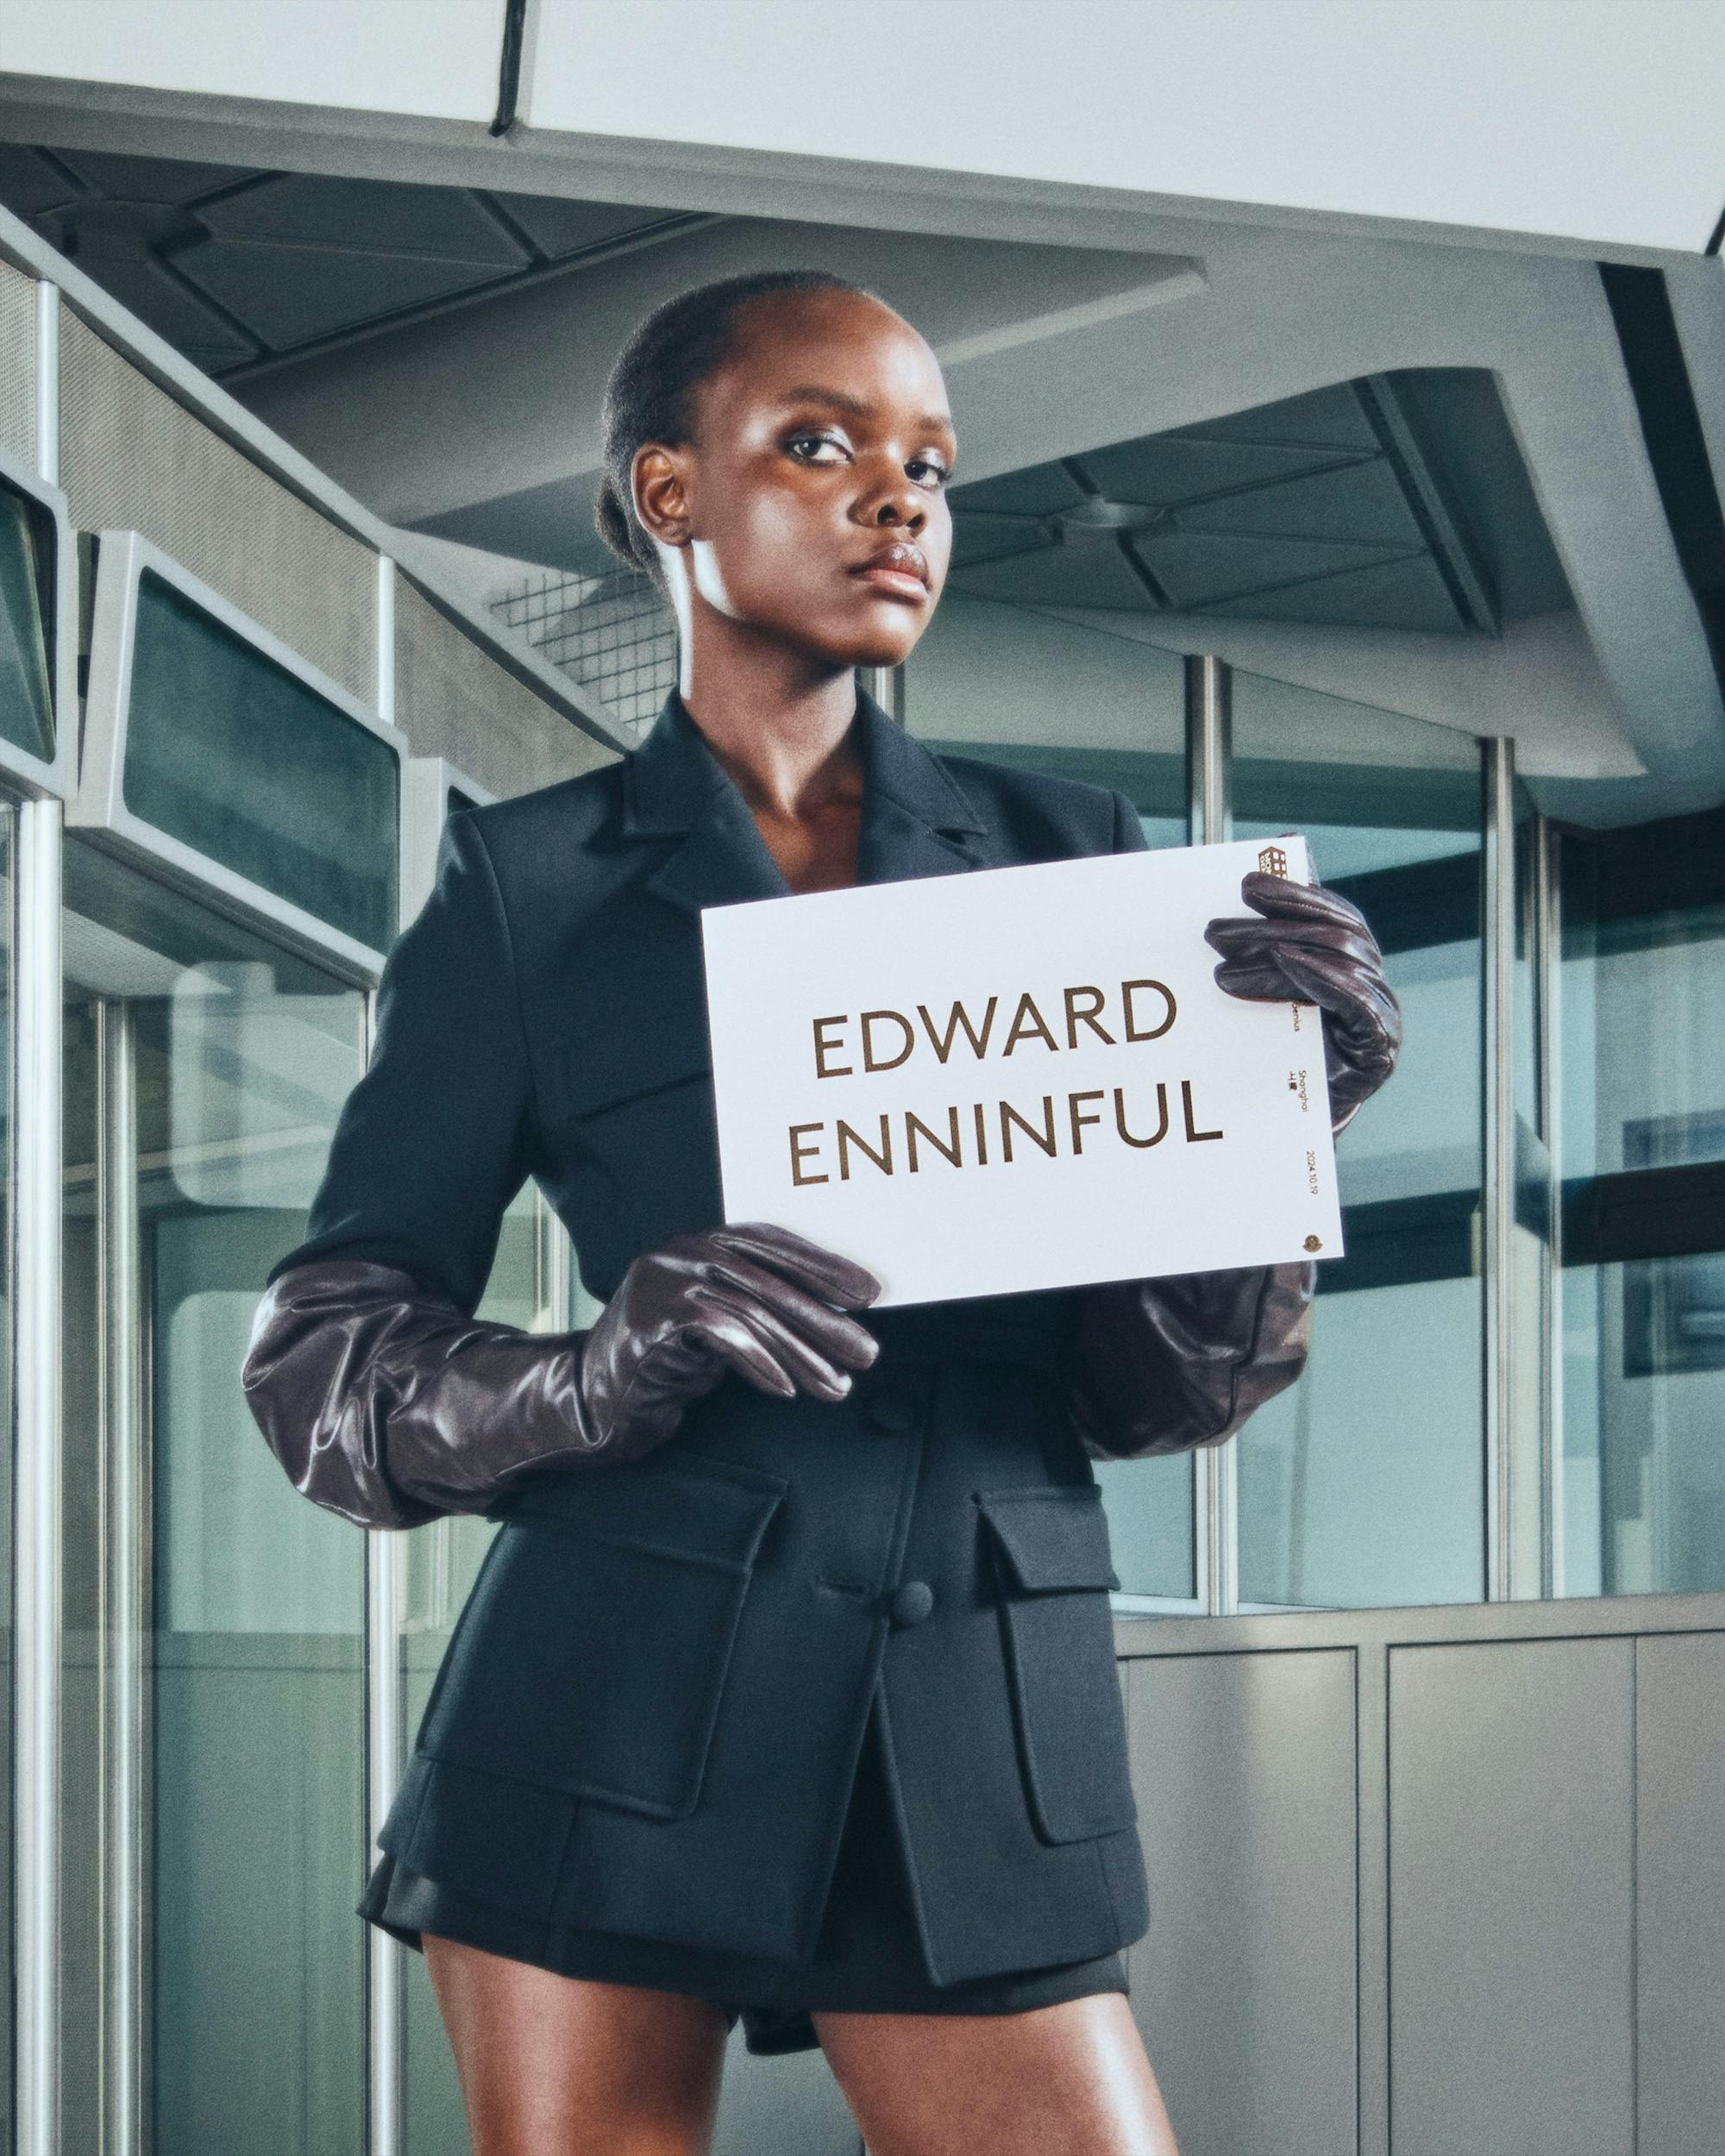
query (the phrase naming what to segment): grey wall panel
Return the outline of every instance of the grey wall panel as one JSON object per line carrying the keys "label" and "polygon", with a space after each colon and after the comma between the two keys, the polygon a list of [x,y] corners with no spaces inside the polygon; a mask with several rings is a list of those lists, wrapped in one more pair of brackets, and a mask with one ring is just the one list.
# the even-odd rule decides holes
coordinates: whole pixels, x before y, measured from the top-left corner
{"label": "grey wall panel", "polygon": [[34,467],[36,450],[35,314],[37,288],[35,281],[5,263],[0,263],[0,449]]}
{"label": "grey wall panel", "polygon": [[1628,2156],[1633,2147],[1633,1642],[1610,1637],[1393,1647],[1389,1677],[1391,2142],[1394,2156],[1454,2156],[1460,2149],[1526,2156]]}
{"label": "grey wall panel", "polygon": [[1182,2156],[1346,2156],[1356,2148],[1356,1792],[1354,1654],[1346,1651],[1152,1658],[1129,1662],[1127,1696],[1134,1784],[1150,1883],[1151,1929],[1129,1956],[1132,2004],[1170,2108]]}
{"label": "grey wall panel", "polygon": [[138,530],[246,613],[369,705],[376,694],[375,557],[370,549],[268,475],[194,415],[166,395],[68,310],[61,329],[61,479],[74,523],[87,530],[113,527]]}
{"label": "grey wall panel", "polygon": [[1636,2156],[1716,2156],[1725,2141],[1725,1634],[1647,1637],[1637,1643],[1638,2095],[1640,2137]]}
{"label": "grey wall panel", "polygon": [[499,798],[511,796],[616,760],[616,753],[581,732],[474,643],[403,576],[397,583],[395,724],[406,735],[415,755],[443,756]]}

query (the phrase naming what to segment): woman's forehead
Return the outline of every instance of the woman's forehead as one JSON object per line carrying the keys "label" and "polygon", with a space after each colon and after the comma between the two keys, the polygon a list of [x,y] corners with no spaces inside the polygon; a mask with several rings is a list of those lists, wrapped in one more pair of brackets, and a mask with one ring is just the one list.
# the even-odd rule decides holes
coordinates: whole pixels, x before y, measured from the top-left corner
{"label": "woman's forehead", "polygon": [[[750,308],[737,325],[738,333],[730,358],[710,383],[718,402],[751,404],[827,401],[860,418],[872,410],[910,408],[913,416],[931,424],[950,424],[938,361],[921,335],[882,304],[862,294],[825,292],[787,296],[801,304]],[[845,306],[806,304],[845,301]]]}

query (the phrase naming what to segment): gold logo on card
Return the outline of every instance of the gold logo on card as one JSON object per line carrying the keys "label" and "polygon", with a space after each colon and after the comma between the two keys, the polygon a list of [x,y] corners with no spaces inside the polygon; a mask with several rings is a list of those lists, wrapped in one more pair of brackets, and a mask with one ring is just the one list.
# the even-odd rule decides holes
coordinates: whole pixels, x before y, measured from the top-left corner
{"label": "gold logo on card", "polygon": [[1261,849],[1258,857],[1259,872],[1286,878],[1289,874],[1289,858],[1284,849],[1275,846],[1267,846]]}

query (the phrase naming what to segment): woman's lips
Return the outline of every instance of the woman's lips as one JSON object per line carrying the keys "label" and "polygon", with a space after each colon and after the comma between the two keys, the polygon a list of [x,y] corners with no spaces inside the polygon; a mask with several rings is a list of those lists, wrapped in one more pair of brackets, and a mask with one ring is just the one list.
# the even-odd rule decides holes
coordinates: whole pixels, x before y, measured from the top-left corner
{"label": "woman's lips", "polygon": [[924,601],[928,597],[928,588],[921,578],[911,571],[889,567],[866,565],[849,572],[854,576],[876,587],[883,592]]}

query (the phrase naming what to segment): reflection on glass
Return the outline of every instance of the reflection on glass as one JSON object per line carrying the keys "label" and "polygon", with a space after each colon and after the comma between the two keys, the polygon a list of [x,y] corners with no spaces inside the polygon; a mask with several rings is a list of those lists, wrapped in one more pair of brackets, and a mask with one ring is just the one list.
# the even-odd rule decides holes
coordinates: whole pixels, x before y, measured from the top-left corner
{"label": "reflection on glass", "polygon": [[49,657],[52,636],[60,630],[44,617],[56,540],[52,520],[17,494],[0,485],[0,737],[46,761],[53,758],[55,732]]}
{"label": "reflection on glass", "polygon": [[1404,1017],[1405,1046],[1394,1081],[1364,1107],[1337,1144],[1346,1255],[1320,1264],[1312,1356],[1301,1382],[1257,1413],[1239,1438],[1239,1588],[1243,1605],[1355,1607],[1479,1599],[1484,1591],[1482,1305],[1476,1241],[1482,1178],[1480,855],[1481,794],[1477,743],[1467,735],[1240,672],[1233,675],[1233,836],[1305,832],[1320,878],[1361,906],[1379,940]]}
{"label": "reflection on glass", "polygon": [[1725,812],[1715,812],[1597,833],[1566,832],[1561,844],[1560,1044],[1563,1216],[1561,1272],[1563,1441],[1558,1467],[1556,1592],[1571,1595],[1715,1590],[1725,1586]]}
{"label": "reflection on glass", "polygon": [[385,740],[151,571],[140,577],[123,773],[125,805],[149,825],[380,953],[396,932],[398,763]]}
{"label": "reflection on glass", "polygon": [[252,1422],[237,1377],[267,1267],[299,1238],[341,1103],[363,1067],[364,997],[73,840],[66,848],[66,1583],[67,1626],[65,2147],[98,2150],[97,2104],[121,2101],[111,2072],[104,2090],[104,1990],[130,1998],[128,2028],[106,2032],[110,2065],[134,2042],[141,2062],[141,2145],[159,2156],[305,2156],[363,2145],[363,1927],[353,1912],[363,1877],[364,1534],[296,1494]]}
{"label": "reflection on glass", "polygon": [[[1133,802],[1151,846],[1185,845],[1188,840],[1184,671],[1182,659],[1129,633],[1138,617],[1122,613],[1118,630],[965,595],[950,589],[905,667],[906,728],[938,753],[970,756],[1117,789]],[[1193,1601],[1196,1593],[1193,1458],[1189,1455],[1095,1465],[1108,1515],[1122,1609]]]}

